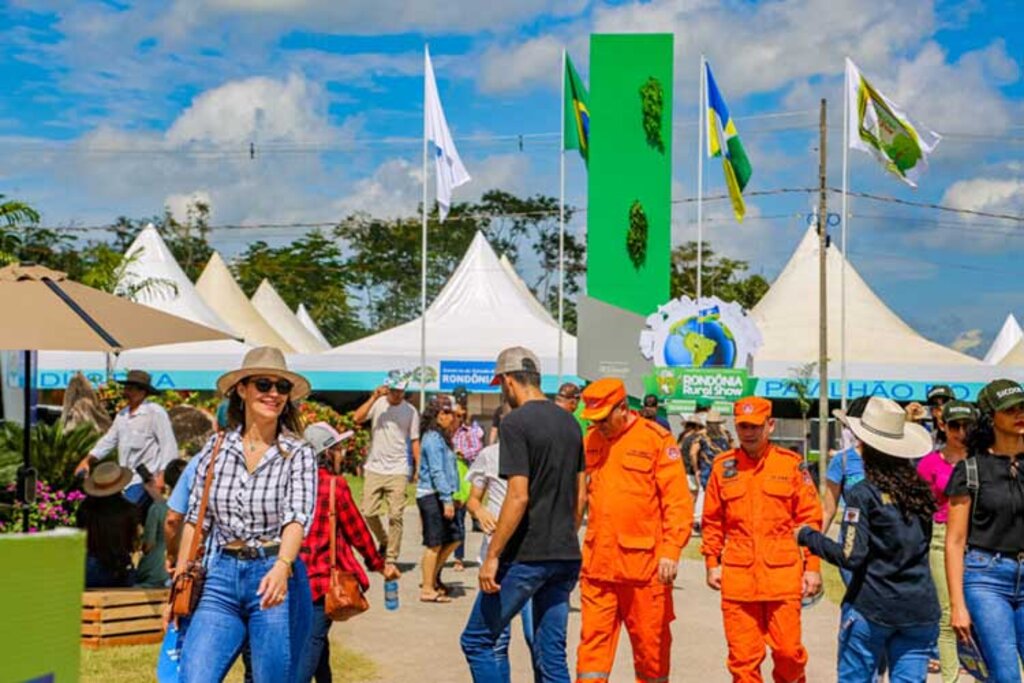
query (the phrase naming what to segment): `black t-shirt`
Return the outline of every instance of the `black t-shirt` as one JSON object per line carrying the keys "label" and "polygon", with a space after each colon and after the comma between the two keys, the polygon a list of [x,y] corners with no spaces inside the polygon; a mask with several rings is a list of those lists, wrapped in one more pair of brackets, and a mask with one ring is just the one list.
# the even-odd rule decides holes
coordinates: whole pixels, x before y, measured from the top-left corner
{"label": "black t-shirt", "polygon": [[527,561],[580,560],[581,556],[575,524],[577,496],[577,475],[585,469],[581,430],[571,414],[547,400],[527,402],[504,417],[500,425],[499,475],[506,479],[512,476],[526,476],[529,480],[529,500],[526,512],[502,554],[502,561]]}
{"label": "black t-shirt", "polygon": [[[1013,555],[1024,551],[1024,459],[1015,461],[1012,457],[1003,457],[986,453],[972,455],[978,466],[979,487],[976,493],[976,500],[972,501],[973,508],[967,542],[970,547]],[[966,460],[957,462],[944,493],[949,497],[973,495],[967,485]]]}

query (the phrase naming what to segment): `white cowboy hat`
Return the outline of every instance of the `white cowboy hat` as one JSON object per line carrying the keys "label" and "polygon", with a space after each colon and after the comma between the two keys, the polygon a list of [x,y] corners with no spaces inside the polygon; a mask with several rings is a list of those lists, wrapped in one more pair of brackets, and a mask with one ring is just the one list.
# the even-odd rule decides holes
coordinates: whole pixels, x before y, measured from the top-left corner
{"label": "white cowboy hat", "polygon": [[868,402],[861,418],[847,416],[843,411],[838,411],[837,417],[844,422],[859,440],[883,453],[897,458],[910,459],[920,458],[933,450],[932,438],[924,427],[908,421],[906,412],[893,400],[873,396]]}
{"label": "white cowboy hat", "polygon": [[264,346],[252,349],[246,353],[241,368],[224,374],[217,381],[218,392],[227,397],[231,390],[242,380],[248,377],[259,376],[271,376],[285,378],[292,382],[293,388],[288,397],[292,400],[300,400],[310,394],[311,388],[309,381],[303,376],[288,370],[284,355],[281,350],[275,347]]}

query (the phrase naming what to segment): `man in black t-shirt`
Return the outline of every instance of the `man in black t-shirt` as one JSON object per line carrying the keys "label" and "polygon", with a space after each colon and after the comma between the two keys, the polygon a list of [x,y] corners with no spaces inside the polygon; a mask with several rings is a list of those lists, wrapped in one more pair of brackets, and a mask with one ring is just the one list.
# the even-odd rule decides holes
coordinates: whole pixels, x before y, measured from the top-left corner
{"label": "man in black t-shirt", "polygon": [[577,534],[585,503],[584,462],[581,431],[573,416],[547,399],[540,389],[540,363],[534,353],[522,347],[503,349],[496,363],[494,384],[500,384],[505,401],[514,409],[500,423],[499,475],[508,482],[508,489],[487,554],[479,573],[481,590],[460,640],[474,681],[509,680],[509,666],[507,658],[508,626],[514,616],[532,599],[535,629],[533,649],[535,667],[542,672],[543,682],[570,681],[566,657],[566,635],[570,594],[578,579],[581,557]]}

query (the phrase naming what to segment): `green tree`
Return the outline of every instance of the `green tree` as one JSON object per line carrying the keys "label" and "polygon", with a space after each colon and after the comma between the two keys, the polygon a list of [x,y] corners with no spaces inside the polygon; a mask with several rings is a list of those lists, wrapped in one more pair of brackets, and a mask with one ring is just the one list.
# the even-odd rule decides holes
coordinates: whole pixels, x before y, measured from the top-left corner
{"label": "green tree", "polygon": [[[716,296],[726,301],[735,301],[748,310],[754,307],[769,288],[769,282],[759,274],[747,275],[749,265],[747,261],[726,258],[715,254],[708,242],[702,244],[702,295],[707,296]],[[697,276],[697,242],[691,241],[674,248],[671,255],[671,297],[676,298],[683,296],[695,297]]]}
{"label": "green tree", "polygon": [[321,231],[315,229],[288,245],[272,247],[263,241],[254,242],[234,261],[233,270],[242,288],[251,296],[264,278],[268,279],[287,304],[294,310],[301,303],[305,304],[321,330],[331,343],[336,345],[359,337],[365,332],[351,303],[348,291],[350,280],[339,244]]}
{"label": "green tree", "polygon": [[[540,259],[540,272],[533,279],[531,290],[556,316],[557,307],[558,200],[541,195],[523,198],[501,190],[492,190],[485,193],[479,202],[454,204],[445,223],[439,223],[436,205],[428,216],[428,242],[427,287],[428,301],[433,299],[448,280],[478,231],[482,231],[494,249],[515,265],[530,252]],[[383,220],[363,213],[345,218],[335,229],[335,236],[344,241],[350,255],[346,262],[352,290],[361,305],[368,328],[375,330],[385,329],[415,319],[420,313],[421,219],[417,216]],[[566,244],[567,268],[566,292],[573,295],[579,290],[578,277],[584,270],[584,246],[568,233]],[[567,295],[567,321],[574,320],[572,302]],[[567,220],[573,215],[573,208],[567,207]]]}

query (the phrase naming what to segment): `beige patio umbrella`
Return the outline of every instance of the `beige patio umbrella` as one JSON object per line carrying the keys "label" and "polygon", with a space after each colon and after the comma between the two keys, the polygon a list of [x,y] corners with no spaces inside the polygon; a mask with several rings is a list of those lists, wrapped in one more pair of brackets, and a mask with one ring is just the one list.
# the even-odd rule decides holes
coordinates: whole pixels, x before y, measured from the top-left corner
{"label": "beige patio umbrella", "polygon": [[[18,470],[18,500],[31,503],[35,492],[35,473],[30,464],[32,359],[31,350],[99,351],[117,353],[128,349],[167,344],[233,339],[228,334],[86,286],[67,279],[65,273],[34,265],[13,264],[0,269],[0,329],[0,350],[25,350],[25,417],[23,466]],[[28,513],[26,508],[26,530]]]}

